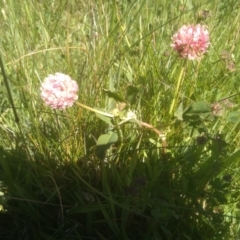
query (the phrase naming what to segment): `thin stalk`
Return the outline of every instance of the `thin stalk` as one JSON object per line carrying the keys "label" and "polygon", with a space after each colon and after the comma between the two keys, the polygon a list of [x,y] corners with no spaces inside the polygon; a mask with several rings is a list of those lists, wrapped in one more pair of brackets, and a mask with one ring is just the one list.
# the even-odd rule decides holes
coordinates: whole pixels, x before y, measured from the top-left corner
{"label": "thin stalk", "polygon": [[158,134],[158,135],[161,139],[162,140],[163,152],[164,156],[167,152],[167,145],[166,138],[165,134],[161,133],[158,129],[151,125],[145,122],[144,122],[137,120],[139,125],[147,128],[152,130],[156,133]]}
{"label": "thin stalk", "polygon": [[6,74],[4,66],[1,55],[0,58],[0,65],[3,77],[4,83],[6,87],[9,100],[10,104],[11,104],[15,120],[15,121],[18,125],[20,121],[15,107],[11,92],[8,80]]}
{"label": "thin stalk", "polygon": [[93,112],[101,114],[105,116],[113,118],[115,116],[112,114],[108,113],[95,109],[90,107],[78,102],[76,102],[76,104],[84,108]]}
{"label": "thin stalk", "polygon": [[176,88],[173,100],[171,105],[170,108],[169,112],[170,116],[172,116],[175,105],[178,100],[179,94],[179,90],[182,85],[183,81],[184,72],[185,68],[183,66],[182,68],[179,75]]}
{"label": "thin stalk", "polygon": [[13,99],[10,87],[5,70],[1,55],[0,56],[0,66],[4,82],[7,92],[10,104],[12,108],[16,124],[17,124],[20,134],[21,137],[25,146],[26,151],[28,155],[29,159],[32,159],[31,155],[26,142],[25,139],[20,123],[20,119],[19,119],[15,105]]}
{"label": "thin stalk", "polygon": [[125,123],[131,121],[129,120],[134,120],[133,122],[138,124],[138,125],[149,129],[154,131],[161,139],[162,141],[163,150],[164,156],[167,152],[167,145],[166,138],[165,134],[164,134],[156,128],[150,124],[139,120],[135,118],[127,118],[129,119],[124,119],[123,121],[118,124],[118,126],[119,126]]}
{"label": "thin stalk", "polygon": [[[136,123],[137,123],[141,126],[145,127],[152,130],[156,133],[158,134],[158,136],[162,139],[163,151],[165,155],[166,153],[167,144],[165,135],[161,133],[158,129],[149,124],[136,119],[135,118]],[[112,117],[113,119],[114,115],[113,114],[107,113],[90,107],[78,102],[76,102],[76,104],[84,108],[93,112],[101,114],[108,117]],[[119,136],[121,136],[121,132],[119,128],[118,131]],[[125,120],[124,122],[126,122]],[[117,126],[119,126],[118,124]]]}

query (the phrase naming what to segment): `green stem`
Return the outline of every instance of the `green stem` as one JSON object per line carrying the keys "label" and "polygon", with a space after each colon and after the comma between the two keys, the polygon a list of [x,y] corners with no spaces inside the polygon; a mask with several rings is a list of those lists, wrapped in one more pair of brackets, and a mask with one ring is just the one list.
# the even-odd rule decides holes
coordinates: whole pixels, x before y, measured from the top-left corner
{"label": "green stem", "polygon": [[108,117],[112,117],[113,119],[114,115],[109,113],[108,113],[95,109],[90,107],[78,102],[76,102],[76,104],[84,108],[93,112],[101,114]]}
{"label": "green stem", "polygon": [[182,68],[179,75],[176,88],[173,100],[171,105],[170,108],[169,112],[170,116],[172,116],[175,105],[178,100],[179,94],[179,90],[182,85],[183,81],[184,69],[185,69],[183,66]]}
{"label": "green stem", "polygon": [[4,66],[1,56],[0,57],[0,65],[3,77],[4,83],[6,87],[9,100],[10,104],[11,104],[15,120],[15,121],[18,125],[19,121],[19,119],[15,106],[12,96],[8,80],[6,75]]}
{"label": "green stem", "polygon": [[6,87],[8,96],[10,104],[12,107],[13,112],[16,124],[17,124],[20,134],[21,137],[27,153],[29,158],[33,160],[31,156],[30,151],[27,145],[24,134],[23,135],[22,129],[20,124],[20,120],[18,115],[17,112],[13,99],[10,87],[5,70],[4,66],[1,55],[0,57],[0,66],[4,82],[4,83]]}
{"label": "green stem", "polygon": [[[136,123],[137,123],[141,126],[145,127],[152,130],[156,133],[158,134],[158,135],[162,140],[163,145],[164,153],[166,153],[167,144],[166,141],[165,136],[157,129],[151,125],[147,123],[140,121],[136,119],[135,118]],[[101,114],[108,117],[112,117],[113,119],[114,115],[113,114],[107,113],[90,107],[78,102],[76,102],[76,104],[84,108],[93,112]],[[118,136],[121,138],[122,138],[122,133],[119,127],[119,125],[116,125],[117,127]],[[120,141],[121,143],[123,142],[121,141]]]}

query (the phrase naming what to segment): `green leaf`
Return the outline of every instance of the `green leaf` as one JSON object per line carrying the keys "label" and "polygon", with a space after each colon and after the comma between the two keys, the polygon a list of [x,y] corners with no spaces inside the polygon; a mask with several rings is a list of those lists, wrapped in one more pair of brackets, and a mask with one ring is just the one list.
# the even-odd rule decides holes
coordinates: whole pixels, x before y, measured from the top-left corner
{"label": "green leaf", "polygon": [[228,115],[226,120],[229,122],[231,122],[235,123],[239,122],[240,116],[240,112],[238,111],[233,111],[235,112],[230,112]]}
{"label": "green leaf", "polygon": [[110,131],[106,134],[102,135],[98,138],[97,145],[97,146],[104,145],[110,145],[114,143],[118,140],[118,136],[115,132],[111,131]]}
{"label": "green leaf", "polygon": [[103,89],[103,93],[104,91],[108,96],[109,98],[113,98],[115,100],[119,102],[125,102],[125,99],[122,97],[116,92],[111,91],[109,90]]}
{"label": "green leaf", "polygon": [[210,104],[204,101],[199,101],[201,102],[196,102],[192,104],[184,111],[184,115],[188,114],[199,113],[207,113],[211,112],[211,108]]}
{"label": "green leaf", "polygon": [[9,164],[9,158],[10,160],[12,156],[9,153],[5,152],[5,151],[1,146],[0,149],[0,163],[5,177],[11,181],[12,181],[14,174],[12,174],[12,172],[11,168]]}
{"label": "green leaf", "polygon": [[199,101],[201,102],[196,102],[192,104],[184,110],[183,115],[182,113],[182,118],[185,120],[200,121],[205,120],[212,121],[214,120],[214,116],[211,113],[211,105],[208,103],[204,101]]}
{"label": "green leaf", "polygon": [[178,120],[183,121],[183,104],[182,101],[179,105],[178,109],[175,111],[174,116],[177,117]]}
{"label": "green leaf", "polygon": [[[112,118],[107,116],[105,116],[99,113],[95,113],[97,117],[101,119],[101,120],[105,122],[109,125],[112,126],[113,125],[111,119],[112,121]],[[99,110],[104,112],[104,110],[100,108],[96,107],[94,107],[94,109]]]}
{"label": "green leaf", "polygon": [[222,169],[224,170],[231,166],[232,164],[239,160],[240,156],[240,149],[239,149],[225,159],[224,160],[222,165],[221,166]]}
{"label": "green leaf", "polygon": [[128,87],[126,93],[126,98],[127,102],[131,104],[135,104],[137,100],[139,92],[139,89],[136,87],[131,85],[129,86]]}
{"label": "green leaf", "polygon": [[114,131],[110,131],[106,134],[102,135],[98,138],[96,149],[96,154],[100,159],[104,159],[106,154],[106,150],[110,148],[110,147],[113,143],[117,142],[118,138],[118,137],[117,133],[113,132]]}
{"label": "green leaf", "polygon": [[101,211],[103,208],[108,209],[110,207],[109,204],[102,204],[102,206],[98,204],[87,204],[89,205],[84,205],[75,207],[71,209],[66,213],[69,214],[74,214],[85,213],[96,212]]}

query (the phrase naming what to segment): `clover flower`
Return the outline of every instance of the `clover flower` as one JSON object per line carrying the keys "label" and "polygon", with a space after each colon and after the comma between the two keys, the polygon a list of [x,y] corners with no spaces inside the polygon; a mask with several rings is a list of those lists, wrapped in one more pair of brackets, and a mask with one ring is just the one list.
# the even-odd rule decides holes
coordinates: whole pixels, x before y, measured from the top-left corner
{"label": "clover flower", "polygon": [[199,24],[195,25],[190,25],[186,26],[186,25],[182,26],[174,35],[173,34],[171,47],[173,47],[178,53],[182,58],[187,58],[190,60],[195,60],[195,59],[199,60],[207,50],[210,44],[209,39],[209,33],[205,26],[203,26]]}
{"label": "clover flower", "polygon": [[63,109],[69,107],[71,107],[73,104],[78,98],[77,91],[78,93],[78,85],[76,81],[71,79],[70,76],[60,73],[55,73],[55,75],[50,74],[48,77],[46,77],[41,85],[41,97],[45,103],[47,105],[54,109]]}
{"label": "clover flower", "polygon": [[234,104],[228,99],[224,99],[218,102],[216,102],[212,104],[211,105],[212,114],[215,116],[219,117],[224,115],[225,111],[230,108],[233,108],[234,106]]}

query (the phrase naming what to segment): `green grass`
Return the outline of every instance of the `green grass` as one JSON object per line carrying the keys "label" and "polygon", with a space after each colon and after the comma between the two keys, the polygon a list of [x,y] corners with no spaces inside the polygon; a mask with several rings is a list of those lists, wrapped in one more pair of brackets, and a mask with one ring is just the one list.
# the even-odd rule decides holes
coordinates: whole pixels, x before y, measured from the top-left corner
{"label": "green grass", "polygon": [[[1,191],[0,202],[3,209],[0,213],[0,239],[112,239],[180,240],[198,239],[207,240],[219,239],[234,240],[239,239],[239,162],[240,157],[239,110],[239,52],[240,4],[234,0],[222,2],[216,0],[201,2],[196,0],[178,1],[151,0],[95,1],[68,0],[63,1],[5,0],[0,3],[0,22],[1,30],[0,53],[7,78],[2,72],[0,79],[0,171]],[[114,118],[114,123],[77,105],[62,111],[49,109],[40,98],[40,86],[45,77],[56,72],[61,72],[69,75],[79,83],[79,102],[88,106],[100,108],[109,113],[119,105],[118,97],[126,99],[127,107],[136,113],[138,119],[155,127],[166,136],[167,150],[154,131],[131,122],[115,127],[122,119]],[[207,53],[201,61],[183,61],[170,46],[172,36],[183,24],[204,24],[209,28],[211,45]],[[222,106],[224,97],[232,102],[234,107],[227,107],[218,118],[211,113],[211,104],[219,102]],[[100,145],[99,137],[108,133],[119,139],[112,144]],[[184,79],[177,96],[175,92],[178,80],[182,75]],[[199,19],[204,9],[208,17]],[[175,97],[175,104],[170,108]]]}

